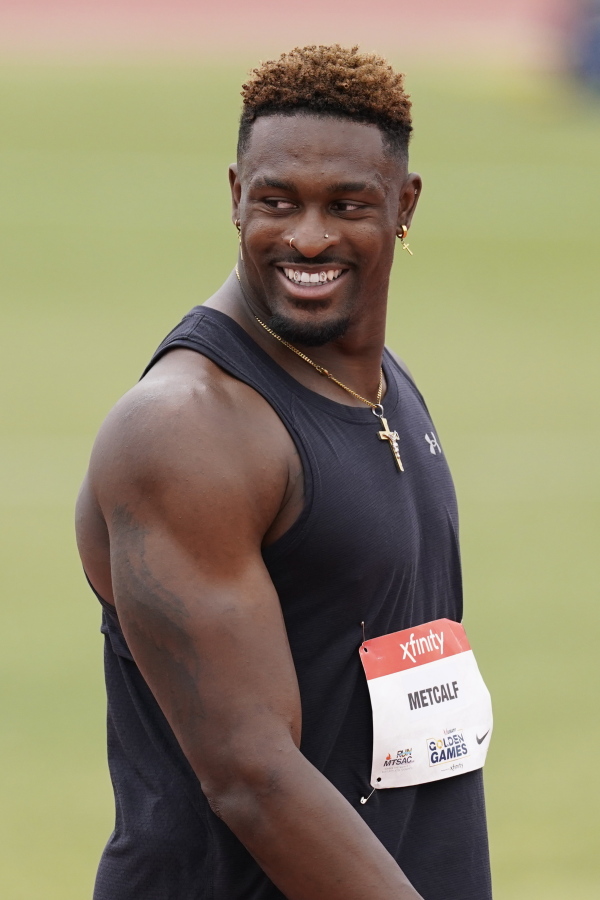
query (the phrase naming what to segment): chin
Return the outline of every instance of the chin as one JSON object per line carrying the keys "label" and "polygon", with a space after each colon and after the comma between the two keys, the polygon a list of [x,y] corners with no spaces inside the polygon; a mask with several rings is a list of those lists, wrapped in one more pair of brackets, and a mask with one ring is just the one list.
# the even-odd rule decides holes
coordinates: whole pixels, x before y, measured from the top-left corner
{"label": "chin", "polygon": [[298,322],[284,314],[276,313],[269,318],[266,324],[282,338],[292,343],[297,343],[307,346],[319,347],[342,337],[346,332],[350,323],[350,316],[345,316],[318,322]]}

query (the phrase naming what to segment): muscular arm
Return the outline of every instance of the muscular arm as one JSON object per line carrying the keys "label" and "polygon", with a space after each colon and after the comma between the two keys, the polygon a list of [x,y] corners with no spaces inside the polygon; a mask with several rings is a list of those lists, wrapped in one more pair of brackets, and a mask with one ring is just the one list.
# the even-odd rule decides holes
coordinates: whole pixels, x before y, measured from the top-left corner
{"label": "muscular arm", "polygon": [[271,410],[246,387],[224,377],[207,386],[170,389],[148,378],[110,416],[97,443],[90,472],[90,488],[105,518],[110,536],[112,587],[118,614],[132,654],[167,718],[215,813],[227,824],[289,900],[416,900],[418,896],[395,862],[348,802],[300,753],[301,714],[298,686],[277,594],[262,561],[261,542],[280,513],[289,489],[291,440]]}

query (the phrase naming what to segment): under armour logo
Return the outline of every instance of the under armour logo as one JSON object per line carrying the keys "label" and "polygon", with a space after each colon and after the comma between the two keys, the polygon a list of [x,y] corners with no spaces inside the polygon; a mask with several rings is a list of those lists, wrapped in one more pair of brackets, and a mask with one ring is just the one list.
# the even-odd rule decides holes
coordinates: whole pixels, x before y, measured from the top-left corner
{"label": "under armour logo", "polygon": [[442,454],[441,448],[433,431],[429,434],[425,434],[424,438],[428,442],[431,455],[436,455],[436,453]]}

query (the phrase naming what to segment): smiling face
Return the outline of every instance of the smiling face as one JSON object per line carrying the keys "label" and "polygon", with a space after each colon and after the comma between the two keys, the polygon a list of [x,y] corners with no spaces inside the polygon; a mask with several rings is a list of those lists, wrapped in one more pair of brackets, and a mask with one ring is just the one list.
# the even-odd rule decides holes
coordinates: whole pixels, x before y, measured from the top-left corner
{"label": "smiling face", "polygon": [[409,226],[420,188],[420,178],[407,174],[405,163],[391,153],[378,126],[301,112],[291,115],[262,116],[254,123],[250,143],[238,166],[231,169],[234,220],[240,219],[243,257],[243,279],[255,313],[267,319],[270,327],[289,340],[308,345],[321,345],[365,324],[380,322],[385,315],[389,277],[397,232],[402,224]]}

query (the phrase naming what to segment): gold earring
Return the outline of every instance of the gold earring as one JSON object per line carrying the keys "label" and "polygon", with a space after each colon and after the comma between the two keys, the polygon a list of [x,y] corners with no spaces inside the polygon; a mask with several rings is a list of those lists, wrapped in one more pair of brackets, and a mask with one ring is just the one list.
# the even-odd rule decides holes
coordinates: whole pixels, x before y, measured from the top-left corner
{"label": "gold earring", "polygon": [[397,238],[400,240],[403,250],[406,250],[412,257],[413,255],[408,243],[406,243],[406,237],[408,233],[408,229],[404,224],[401,227],[402,231],[397,233]]}
{"label": "gold earring", "polygon": [[240,259],[243,260],[242,244],[241,239],[241,231],[240,220],[235,220],[234,224],[238,232],[239,249],[240,255]]}

